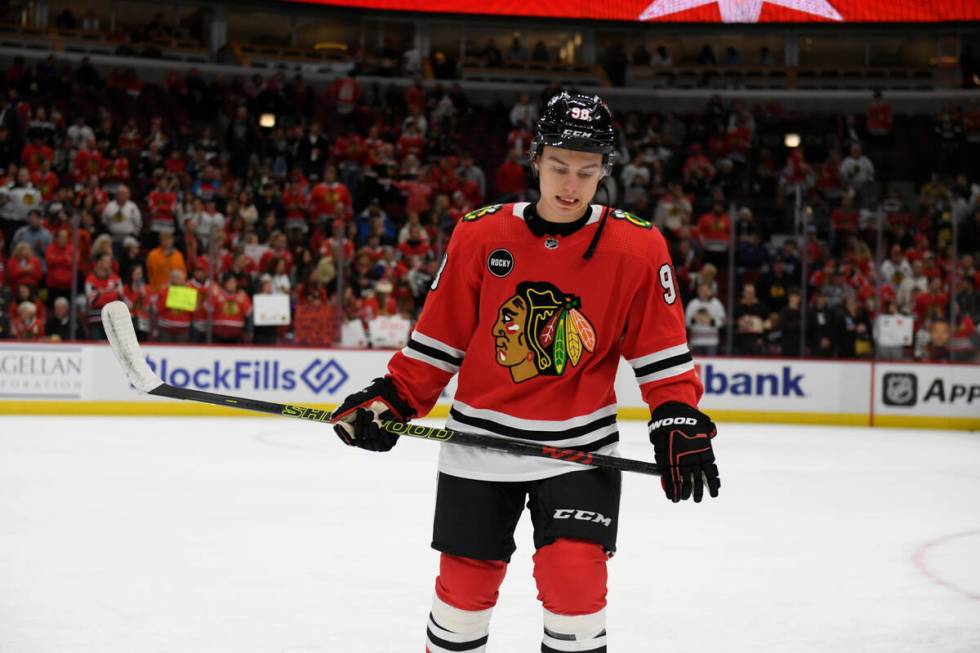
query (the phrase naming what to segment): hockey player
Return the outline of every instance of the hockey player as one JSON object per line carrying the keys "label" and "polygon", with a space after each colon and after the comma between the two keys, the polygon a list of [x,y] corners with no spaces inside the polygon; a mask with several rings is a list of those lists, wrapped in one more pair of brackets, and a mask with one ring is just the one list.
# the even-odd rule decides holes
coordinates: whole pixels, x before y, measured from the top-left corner
{"label": "hockey player", "polygon": [[[711,444],[715,424],[696,408],[702,391],[686,340],[684,315],[664,238],[649,222],[627,212],[589,203],[613,163],[615,138],[610,111],[599,97],[562,93],[551,99],[539,120],[529,155],[541,191],[538,202],[488,206],[467,214],[457,226],[408,345],[390,359],[387,375],[347,398],[334,413],[335,429],[344,443],[374,451],[388,451],[398,439],[380,428],[380,419],[426,416],[450,378],[458,373],[458,387],[447,423],[449,428],[613,455],[618,439],[614,382],[621,356],[630,362],[652,414],[649,430],[667,499],[701,501],[706,484],[710,495],[717,496],[720,484]],[[586,468],[571,463],[442,444],[432,546],[442,553],[425,643],[429,653],[484,652],[499,587],[515,547],[513,532],[526,503],[534,528],[534,574],[544,611],[543,652],[605,651],[606,560],[615,552],[621,480],[619,471]]]}

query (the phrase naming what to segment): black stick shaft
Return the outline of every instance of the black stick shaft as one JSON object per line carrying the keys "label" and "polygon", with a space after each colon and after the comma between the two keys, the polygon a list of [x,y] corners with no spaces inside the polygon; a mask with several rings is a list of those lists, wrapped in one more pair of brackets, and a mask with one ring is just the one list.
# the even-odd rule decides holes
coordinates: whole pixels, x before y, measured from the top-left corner
{"label": "black stick shaft", "polygon": [[[498,437],[385,420],[382,427],[391,433],[440,442],[445,442],[509,453],[547,458],[586,465],[654,475],[661,474],[654,463],[569,449],[564,449],[517,440],[506,439]],[[328,422],[331,414],[328,410],[226,395],[187,388],[180,388],[162,383],[148,393],[153,395],[175,399],[186,400],[296,418],[316,422]]]}

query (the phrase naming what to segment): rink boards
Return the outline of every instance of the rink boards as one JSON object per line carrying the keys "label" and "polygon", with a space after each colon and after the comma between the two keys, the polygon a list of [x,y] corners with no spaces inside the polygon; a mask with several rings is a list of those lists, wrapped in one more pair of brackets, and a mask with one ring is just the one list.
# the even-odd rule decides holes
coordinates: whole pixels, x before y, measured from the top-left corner
{"label": "rink boards", "polygon": [[[852,362],[790,359],[708,357],[695,360],[705,391],[701,406],[718,421],[730,421],[980,429],[980,365]],[[164,381],[172,385],[260,399],[331,407],[384,372],[392,351],[337,350],[331,349],[146,345],[145,351],[149,364]],[[206,404],[174,401],[137,394],[127,384],[108,346],[90,344],[26,344],[4,343],[0,345],[0,414],[208,415],[249,414]],[[622,419],[648,419],[649,415],[630,367],[623,361],[615,384]],[[455,385],[451,382],[431,416],[445,416]]]}

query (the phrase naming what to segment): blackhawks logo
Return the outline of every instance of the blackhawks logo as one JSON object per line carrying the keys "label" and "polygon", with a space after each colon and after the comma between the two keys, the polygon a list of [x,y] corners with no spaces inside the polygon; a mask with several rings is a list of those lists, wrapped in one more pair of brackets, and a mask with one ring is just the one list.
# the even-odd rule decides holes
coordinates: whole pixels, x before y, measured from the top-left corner
{"label": "blackhawks logo", "polygon": [[646,229],[652,229],[652,223],[639,217],[632,213],[621,209],[616,209],[611,211],[611,215],[616,219],[625,220],[631,224]]}
{"label": "blackhawks logo", "polygon": [[539,375],[561,376],[569,365],[577,366],[584,352],[593,352],[596,345],[596,333],[588,319],[580,312],[581,302],[579,297],[567,294],[549,282],[520,282],[515,293],[498,309],[498,317],[492,328],[495,345],[497,364],[509,368],[514,383],[519,383]]}
{"label": "blackhawks logo", "polygon": [[491,215],[499,211],[504,205],[502,204],[494,204],[471,211],[462,217],[462,222],[474,222],[487,215]]}

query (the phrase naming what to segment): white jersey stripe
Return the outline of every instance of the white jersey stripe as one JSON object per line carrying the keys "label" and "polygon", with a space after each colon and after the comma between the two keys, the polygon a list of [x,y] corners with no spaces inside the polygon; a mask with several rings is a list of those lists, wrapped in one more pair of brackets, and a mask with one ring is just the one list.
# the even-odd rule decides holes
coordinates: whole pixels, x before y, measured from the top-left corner
{"label": "white jersey stripe", "polygon": [[404,347],[400,352],[407,357],[426,363],[441,370],[454,374],[458,373],[460,367],[432,357],[408,347]]}
{"label": "white jersey stripe", "polygon": [[695,366],[693,361],[688,361],[684,363],[637,378],[638,383],[641,385],[647,383],[664,379],[679,375],[694,369]]}
{"label": "white jersey stripe", "polygon": [[628,360],[629,364],[634,368],[638,368],[643,367],[652,363],[687,353],[689,350],[687,343],[683,343],[672,347],[666,348],[638,358]]}
{"label": "white jersey stripe", "polygon": [[602,427],[588,434],[571,438],[550,440],[527,440],[520,438],[514,438],[469,424],[464,424],[449,416],[446,422],[446,427],[450,429],[484,435],[488,435],[538,444],[567,448],[583,446],[601,439],[618,431],[618,425],[614,424]]}
{"label": "white jersey stripe", "polygon": [[586,425],[600,418],[615,415],[617,411],[616,404],[610,404],[591,413],[563,420],[536,420],[519,418],[497,411],[472,407],[456,399],[452,405],[456,410],[465,415],[475,418],[489,420],[503,425],[528,431],[547,432],[559,432]]}
{"label": "white jersey stripe", "polygon": [[463,358],[465,354],[464,350],[457,349],[422,333],[416,329],[411,333],[411,338],[422,344],[442,351],[456,358]]}

